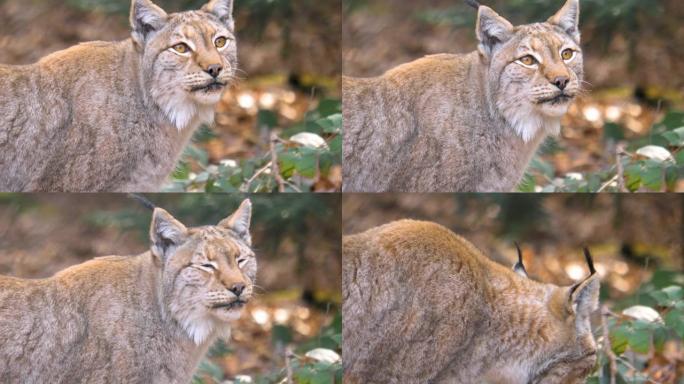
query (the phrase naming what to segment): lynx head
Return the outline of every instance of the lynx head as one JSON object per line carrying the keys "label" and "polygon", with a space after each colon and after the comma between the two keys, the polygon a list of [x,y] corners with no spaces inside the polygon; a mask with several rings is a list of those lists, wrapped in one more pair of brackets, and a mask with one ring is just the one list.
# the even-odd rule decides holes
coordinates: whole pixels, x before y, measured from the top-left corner
{"label": "lynx head", "polygon": [[190,338],[199,344],[205,341],[214,333],[228,330],[227,322],[239,318],[242,307],[252,298],[253,286],[256,276],[256,260],[254,252],[250,249],[251,241],[249,230],[251,215],[251,203],[246,199],[234,213],[214,226],[187,228],[163,209],[155,208],[150,231],[151,251],[161,266],[161,292],[166,313],[183,328]]}
{"label": "lynx head", "polygon": [[522,311],[531,317],[527,320],[524,344],[533,345],[533,350],[521,355],[523,360],[513,365],[525,368],[517,372],[507,372],[518,376],[513,382],[541,384],[567,384],[582,383],[586,377],[596,366],[596,344],[591,330],[590,315],[598,307],[599,289],[599,278],[595,271],[589,250],[585,249],[585,255],[590,271],[590,276],[580,282],[569,287],[561,287],[549,284],[540,284],[528,279],[520,258],[514,270],[533,286],[537,287],[527,292],[532,294],[531,298],[524,299],[520,305]]}
{"label": "lynx head", "polygon": [[232,0],[211,0],[199,10],[168,14],[149,0],[132,0],[130,16],[133,41],[142,58],[141,81],[152,100],[173,125],[180,130],[197,121],[207,121],[213,119],[213,107],[219,100],[223,89],[234,79],[237,63],[237,53],[232,12]]}
{"label": "lynx head", "polygon": [[570,103],[580,92],[583,75],[583,58],[580,46],[579,17],[579,0],[567,0],[564,6],[545,22],[523,25],[515,27],[508,21],[486,6],[479,7],[476,31],[479,42],[478,49],[483,60],[488,66],[488,93],[494,112],[502,116],[526,142],[531,140],[541,131],[545,129],[550,133],[557,134],[560,128],[560,119],[567,111]]}

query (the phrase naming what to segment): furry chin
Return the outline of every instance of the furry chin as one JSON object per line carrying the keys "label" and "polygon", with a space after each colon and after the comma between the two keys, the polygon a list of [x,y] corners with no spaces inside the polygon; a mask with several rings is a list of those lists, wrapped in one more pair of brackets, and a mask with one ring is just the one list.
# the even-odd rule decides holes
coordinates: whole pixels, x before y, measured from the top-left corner
{"label": "furry chin", "polygon": [[[560,117],[564,115],[565,111],[558,116],[544,113],[540,113],[531,109],[524,109],[509,111],[508,115],[506,119],[515,131],[522,139],[526,143],[532,141],[540,132],[543,134],[558,135],[560,132]],[[567,112],[567,105],[564,107]]]}
{"label": "furry chin", "polygon": [[239,319],[242,313],[242,309],[233,309],[211,314],[207,314],[200,316],[193,316],[188,314],[181,320],[181,324],[186,333],[193,341],[197,345],[204,343],[213,336],[217,336],[225,339],[229,339],[230,331],[229,322]]}
{"label": "furry chin", "polygon": [[198,104],[207,106],[211,105],[212,106],[220,101],[223,92],[223,88],[219,90],[209,91],[204,91],[202,90],[192,93],[191,98]]}
{"label": "furry chin", "polygon": [[545,104],[540,107],[540,112],[545,115],[551,118],[560,118],[566,114],[569,108],[570,102],[555,104]]}
{"label": "furry chin", "polygon": [[[202,123],[212,123],[214,116],[214,103],[201,104],[184,98],[181,100],[172,100],[162,104],[162,108],[170,123],[180,131],[188,127],[195,128]],[[220,99],[220,92],[217,98]]]}

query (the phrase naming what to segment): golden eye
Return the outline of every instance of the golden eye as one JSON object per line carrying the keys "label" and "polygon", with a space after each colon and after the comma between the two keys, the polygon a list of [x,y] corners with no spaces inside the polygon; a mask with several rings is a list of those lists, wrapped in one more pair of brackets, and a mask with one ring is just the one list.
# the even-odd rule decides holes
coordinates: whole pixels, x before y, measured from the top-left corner
{"label": "golden eye", "polygon": [[179,53],[186,53],[191,49],[184,43],[179,43],[173,46],[172,45],[172,49]]}
{"label": "golden eye", "polygon": [[519,59],[520,62],[525,65],[530,66],[531,66],[537,63],[537,60],[531,55],[527,55]]}
{"label": "golden eye", "polygon": [[226,37],[217,37],[215,41],[215,45],[217,48],[221,48],[225,46],[227,41]]}
{"label": "golden eye", "polygon": [[561,52],[561,56],[563,60],[570,60],[574,55],[574,51],[571,49],[566,49]]}

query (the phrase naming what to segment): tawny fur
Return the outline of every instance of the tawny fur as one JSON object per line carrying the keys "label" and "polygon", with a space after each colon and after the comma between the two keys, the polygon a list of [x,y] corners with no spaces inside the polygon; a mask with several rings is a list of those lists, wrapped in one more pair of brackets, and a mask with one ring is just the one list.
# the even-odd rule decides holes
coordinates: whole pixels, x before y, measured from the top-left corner
{"label": "tawny fur", "polygon": [[[212,76],[205,71],[211,65],[219,65],[223,68],[216,80],[226,85],[234,78],[237,61],[231,9],[233,0],[212,0],[200,10],[168,14],[148,0],[132,0],[131,18],[132,38],[119,42],[88,42],[46,56],[34,64],[19,66],[0,65],[0,191],[157,191],[171,173],[183,149],[200,123],[213,121],[214,106],[220,98],[221,89],[207,90],[196,88],[213,82]],[[186,42],[195,49],[185,56],[174,52],[172,47],[179,42]],[[227,44],[220,50],[214,43],[217,36],[228,37]]]}
{"label": "tawny fur", "polygon": [[596,274],[576,285],[575,289],[536,282],[490,260],[471,244],[442,226],[427,222],[402,220],[371,229],[363,233],[343,237],[343,360],[346,383],[435,383],[462,384],[471,383],[544,384],[579,383],[594,368],[596,347],[590,328],[589,314],[597,307],[599,283]]}
{"label": "tawny fur", "polygon": [[[218,336],[228,336],[230,332],[229,322],[239,317],[242,305],[228,308],[212,308],[216,304],[250,300],[256,272],[256,260],[251,249],[248,229],[251,206],[248,200],[231,216],[215,226],[186,228],[162,209],[155,210],[150,233],[152,244],[150,251],[136,256],[112,256],[99,258],[68,268],[47,279],[31,280],[0,276],[0,383],[189,383],[200,359]],[[244,284],[244,289],[238,296],[229,290],[237,284]]]}
{"label": "tawny fur", "polygon": [[[583,76],[583,62],[578,28],[579,6],[578,0],[568,0],[565,6],[546,22],[515,27],[488,7],[480,6],[476,30],[480,43],[477,51],[467,54],[442,54],[429,56],[397,67],[378,77],[366,79],[343,77],[343,107],[344,141],[343,146],[344,192],[486,192],[511,191],[518,185],[531,158],[545,138],[560,131],[560,119],[566,112],[571,100],[579,93]],[[555,83],[560,77],[569,79],[563,90],[568,97],[562,102],[545,101],[560,94],[561,90]],[[531,53],[541,61],[531,68],[521,64],[518,60]],[[569,48],[575,52],[572,60],[563,60],[560,52]]]}

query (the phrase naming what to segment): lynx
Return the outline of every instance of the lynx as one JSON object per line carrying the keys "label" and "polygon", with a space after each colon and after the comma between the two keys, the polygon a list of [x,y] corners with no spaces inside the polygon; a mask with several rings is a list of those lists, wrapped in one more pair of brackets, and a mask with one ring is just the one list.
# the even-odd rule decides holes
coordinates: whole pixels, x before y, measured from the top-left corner
{"label": "lynx", "polygon": [[441,54],[428,56],[392,69],[379,77],[364,79],[343,77],[344,157],[344,192],[492,192],[513,190],[521,179],[528,164],[536,150],[547,135],[560,133],[560,119],[566,112],[572,100],[580,93],[583,76],[583,60],[578,26],[579,14],[579,0],[568,0],[562,8],[545,22],[515,26],[486,6],[479,6],[476,32],[479,43],[477,51],[467,54]]}
{"label": "lynx", "polygon": [[183,149],[200,123],[213,120],[214,105],[219,101],[222,91],[234,78],[237,64],[231,0],[211,0],[199,10],[168,14],[149,0],[133,0],[130,15],[132,38],[118,42],[88,42],[46,56],[35,64],[20,66],[0,66],[0,191],[157,191],[172,171]]}
{"label": "lynx", "polygon": [[513,271],[493,262],[467,241],[440,225],[428,222],[404,220],[384,225],[343,239],[343,358],[346,383],[480,383],[521,384],[530,383],[561,384],[580,383],[596,364],[596,346],[591,330],[590,315],[598,304],[599,280],[594,270],[589,253],[585,251],[591,274],[586,280],[569,287],[539,283],[528,278],[520,262]]}
{"label": "lynx", "polygon": [[112,256],[97,258],[64,270],[47,279],[31,280],[0,276],[0,383],[188,383],[201,357],[218,336],[228,337],[230,333],[229,322],[238,318],[242,308],[251,298],[256,274],[256,259],[252,251],[249,230],[252,204],[246,199],[233,214],[214,226],[187,228],[161,208],[155,209],[150,230],[151,245],[149,251],[136,256]]}

